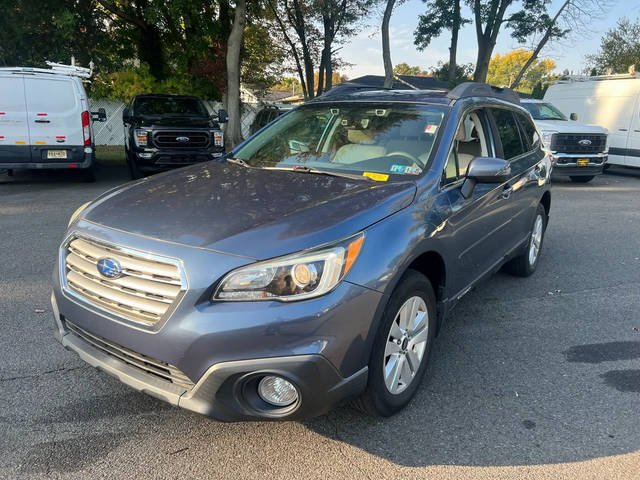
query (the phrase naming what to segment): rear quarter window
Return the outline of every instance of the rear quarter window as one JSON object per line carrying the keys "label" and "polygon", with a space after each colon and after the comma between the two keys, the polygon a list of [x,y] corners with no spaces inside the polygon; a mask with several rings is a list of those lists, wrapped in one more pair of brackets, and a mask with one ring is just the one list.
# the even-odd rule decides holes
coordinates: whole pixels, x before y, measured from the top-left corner
{"label": "rear quarter window", "polygon": [[536,129],[533,123],[528,116],[521,113],[515,113],[521,128],[522,137],[526,144],[525,146],[528,151],[536,149],[540,146],[540,140]]}
{"label": "rear quarter window", "polygon": [[24,111],[25,109],[23,83],[22,77],[0,77],[0,110],[13,111]]}
{"label": "rear quarter window", "polygon": [[76,108],[76,97],[73,83],[69,80],[41,78],[25,78],[25,90],[28,108],[31,111],[39,111],[48,113],[65,112]]}
{"label": "rear quarter window", "polygon": [[492,109],[492,112],[503,148],[504,157],[505,161],[525,153],[521,140],[516,120],[512,111],[505,109]]}

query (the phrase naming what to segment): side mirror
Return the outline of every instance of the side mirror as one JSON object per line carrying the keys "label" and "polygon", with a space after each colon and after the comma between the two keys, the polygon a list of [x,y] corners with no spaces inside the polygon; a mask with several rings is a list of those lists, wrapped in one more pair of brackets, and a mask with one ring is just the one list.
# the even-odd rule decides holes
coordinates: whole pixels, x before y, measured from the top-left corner
{"label": "side mirror", "polygon": [[106,122],[107,118],[106,112],[104,108],[99,108],[97,112],[91,112],[92,118],[93,121]]}
{"label": "side mirror", "polygon": [[126,124],[131,122],[131,116],[129,107],[125,107],[122,114],[123,123],[125,123]]}
{"label": "side mirror", "polygon": [[574,121],[578,121],[578,117],[577,112],[576,114],[575,112],[570,114],[570,120]]}
{"label": "side mirror", "polygon": [[217,115],[219,124],[220,123],[227,123],[228,121],[228,112],[224,109],[219,109]]}
{"label": "side mirror", "polygon": [[466,175],[466,179],[462,186],[461,193],[465,198],[469,198],[473,191],[477,183],[504,183],[511,177],[511,169],[509,163],[503,159],[492,157],[475,157],[470,163]]}

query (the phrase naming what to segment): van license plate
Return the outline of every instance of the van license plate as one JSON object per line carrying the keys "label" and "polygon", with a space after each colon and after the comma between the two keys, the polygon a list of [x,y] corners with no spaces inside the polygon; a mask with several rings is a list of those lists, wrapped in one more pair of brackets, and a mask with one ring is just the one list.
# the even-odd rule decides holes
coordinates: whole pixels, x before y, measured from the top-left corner
{"label": "van license plate", "polygon": [[577,161],[577,165],[580,166],[587,166],[589,163],[589,159],[578,159]]}
{"label": "van license plate", "polygon": [[47,158],[67,158],[67,151],[65,150],[47,150]]}

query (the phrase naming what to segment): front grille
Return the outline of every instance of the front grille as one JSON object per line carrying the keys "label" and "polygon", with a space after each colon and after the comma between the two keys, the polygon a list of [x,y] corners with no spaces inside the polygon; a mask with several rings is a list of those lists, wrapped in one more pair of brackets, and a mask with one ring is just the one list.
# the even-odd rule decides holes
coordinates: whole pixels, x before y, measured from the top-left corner
{"label": "front grille", "polygon": [[[86,301],[104,310],[122,318],[150,327],[156,325],[177,301],[184,290],[180,268],[177,263],[171,263],[170,259],[162,260],[127,250],[79,237],[71,240],[64,249],[64,266],[65,288]],[[104,258],[118,260],[122,268],[122,276],[118,278],[106,278],[97,269],[97,261]]]}
{"label": "front grille", "polygon": [[[603,153],[606,147],[606,140],[607,136],[604,134],[570,134],[558,133],[553,135],[553,139],[551,143],[551,150],[556,152],[565,153],[571,153],[578,154],[582,153],[586,154]],[[583,140],[591,142],[589,145],[582,145],[579,143]]]}
{"label": "front grille", "polygon": [[177,385],[187,390],[191,390],[195,384],[180,370],[169,364],[151,358],[118,345],[96,335],[90,333],[65,319],[65,326],[70,332],[101,351],[126,363],[144,372],[155,376],[161,379]]}
{"label": "front grille", "polygon": [[[154,143],[159,148],[179,148],[183,149],[187,148],[208,148],[210,141],[210,136],[208,132],[198,131],[159,131],[154,134]],[[187,140],[179,141],[179,139],[189,139]]]}

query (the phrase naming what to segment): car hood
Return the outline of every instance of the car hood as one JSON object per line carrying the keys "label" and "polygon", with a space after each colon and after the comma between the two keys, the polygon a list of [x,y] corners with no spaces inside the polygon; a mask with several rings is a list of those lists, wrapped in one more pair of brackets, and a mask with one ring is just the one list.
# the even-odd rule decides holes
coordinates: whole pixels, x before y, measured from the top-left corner
{"label": "car hood", "polygon": [[603,127],[595,125],[586,125],[575,121],[551,120],[535,120],[536,124],[541,131],[553,131],[561,133],[593,134],[608,133],[607,129]]}
{"label": "car hood", "polygon": [[248,168],[226,163],[209,162],[154,176],[109,192],[98,199],[82,213],[83,219],[108,227],[139,235],[256,259],[266,259],[334,241],[359,231],[407,206],[412,202],[416,189],[414,181],[386,183],[316,174]]}

